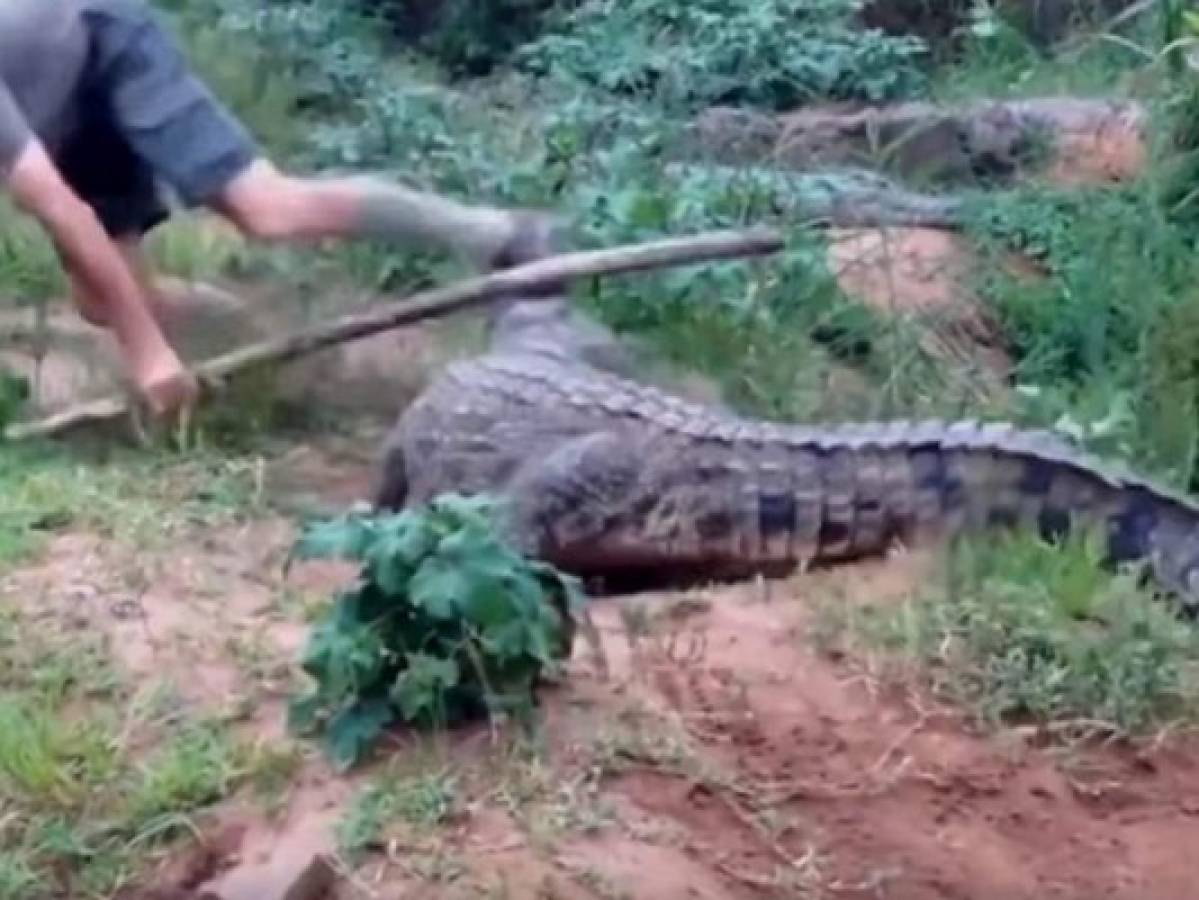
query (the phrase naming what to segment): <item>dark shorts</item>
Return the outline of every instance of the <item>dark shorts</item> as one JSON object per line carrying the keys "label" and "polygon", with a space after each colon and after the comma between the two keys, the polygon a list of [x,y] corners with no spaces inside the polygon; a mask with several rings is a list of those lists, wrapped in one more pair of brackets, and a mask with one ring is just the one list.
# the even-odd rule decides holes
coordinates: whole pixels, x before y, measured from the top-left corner
{"label": "dark shorts", "polygon": [[258,147],[246,130],[191,70],[181,50],[141,0],[106,0],[91,3],[84,14],[92,39],[91,55],[83,81],[83,119],[55,155],[67,183],[94,209],[108,232],[115,237],[140,236],[165,220],[169,214],[167,187],[188,207],[208,204],[258,156]]}

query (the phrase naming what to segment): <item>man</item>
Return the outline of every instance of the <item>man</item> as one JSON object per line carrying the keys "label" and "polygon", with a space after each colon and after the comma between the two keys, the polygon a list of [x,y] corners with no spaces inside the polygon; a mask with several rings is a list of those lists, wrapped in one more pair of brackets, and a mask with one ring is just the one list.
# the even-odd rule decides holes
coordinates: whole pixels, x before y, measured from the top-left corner
{"label": "man", "polygon": [[165,182],[188,207],[205,206],[223,215],[249,237],[273,240],[366,236],[454,249],[482,268],[515,265],[548,253],[551,219],[539,214],[467,206],[368,177],[305,179],[283,173],[259,152],[252,138],[189,68],[181,52],[142,0],[0,0],[0,176],[18,207],[42,222],[71,280],[76,303],[86,320],[113,330],[124,353],[131,377],[152,412],[159,415],[187,410],[197,397],[198,386],[162,333],[158,319],[161,301],[139,248],[142,237],[169,215],[158,187]]}

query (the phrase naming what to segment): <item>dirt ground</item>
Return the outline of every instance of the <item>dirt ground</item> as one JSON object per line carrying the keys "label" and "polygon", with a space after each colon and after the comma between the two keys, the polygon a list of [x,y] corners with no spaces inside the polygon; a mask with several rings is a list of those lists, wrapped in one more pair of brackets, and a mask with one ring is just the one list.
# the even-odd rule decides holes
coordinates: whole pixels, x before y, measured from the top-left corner
{"label": "dirt ground", "polygon": [[[1034,746],[1018,733],[990,739],[970,733],[952,711],[872,679],[862,660],[830,658],[812,641],[813,603],[902,598],[926,573],[927,557],[909,556],[773,583],[599,601],[593,610],[603,653],[581,640],[567,679],[545,697],[544,751],[532,759],[481,729],[451,735],[435,748],[436,765],[451,767],[459,779],[454,814],[438,826],[397,828],[336,887],[338,897],[745,898],[1114,898],[1168,900],[1194,896],[1191,848],[1199,838],[1199,754],[1185,742],[1058,753]],[[234,726],[265,741],[286,741],[283,703],[306,630],[303,611],[326,597],[348,572],[331,564],[306,564],[283,579],[282,562],[294,533],[285,518],[266,514],[236,527],[212,527],[165,559],[137,558],[143,576],[131,587],[129,560],[95,537],[64,533],[38,563],[8,574],[7,595],[25,598],[49,626],[103,629],[130,672],[175,678],[187,702],[214,710],[241,710]],[[309,745],[280,808],[271,813],[248,799],[233,799],[200,824],[205,839],[164,864],[157,898],[264,898],[316,855],[335,852],[336,827],[356,791],[383,769],[429,759],[429,746],[413,736],[397,735],[383,758],[351,777],[338,777]],[[319,484],[330,503],[350,503],[369,489],[369,462],[333,451],[300,447],[268,467],[267,488],[284,492],[298,480]]]}

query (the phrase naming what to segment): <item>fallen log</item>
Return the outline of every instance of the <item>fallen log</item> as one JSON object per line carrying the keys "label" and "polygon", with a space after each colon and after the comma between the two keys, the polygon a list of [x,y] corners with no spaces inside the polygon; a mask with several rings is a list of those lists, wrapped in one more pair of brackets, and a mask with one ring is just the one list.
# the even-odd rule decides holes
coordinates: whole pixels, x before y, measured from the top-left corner
{"label": "fallen log", "polygon": [[[217,391],[225,380],[260,366],[285,363],[320,349],[515,296],[527,296],[548,284],[582,278],[629,273],[699,263],[767,255],[779,251],[785,242],[777,232],[761,229],[724,231],[594,251],[568,253],[435,289],[276,338],[261,341],[200,363],[193,370],[204,392]],[[110,396],[76,405],[43,419],[10,425],[4,432],[5,440],[16,441],[57,436],[81,426],[116,421],[137,411],[130,397]]]}
{"label": "fallen log", "polygon": [[683,152],[703,161],[737,166],[752,165],[805,172],[840,167],[863,168],[935,186],[1009,184],[1030,180],[1061,184],[1126,182],[1138,176],[1145,166],[1147,109],[1137,102],[1050,96],[1020,100],[988,100],[951,108],[922,102],[858,108],[810,108],[778,116],[740,109],[716,107],[704,111],[689,128],[692,138]]}

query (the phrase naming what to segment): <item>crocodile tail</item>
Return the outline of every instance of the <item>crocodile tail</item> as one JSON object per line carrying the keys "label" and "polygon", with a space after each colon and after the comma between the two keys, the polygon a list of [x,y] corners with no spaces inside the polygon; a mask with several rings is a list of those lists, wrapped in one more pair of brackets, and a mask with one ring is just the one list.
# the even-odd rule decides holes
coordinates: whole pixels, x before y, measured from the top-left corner
{"label": "crocodile tail", "polygon": [[[974,531],[1008,525],[1032,526],[1043,536],[1054,539],[1079,526],[1096,526],[1104,531],[1108,561],[1113,564],[1144,562],[1160,587],[1176,595],[1189,613],[1199,613],[1199,505],[1187,496],[1089,456],[1052,433],[970,421],[954,423],[897,423],[846,427],[823,433],[821,453],[826,457],[840,449],[854,457],[854,483],[840,497],[854,496],[854,503],[837,502],[838,490],[829,490],[829,475],[825,472],[825,517],[841,515],[844,550],[868,549],[883,536],[902,536],[923,531],[951,532]],[[862,511],[882,507],[888,528],[877,528],[878,517],[863,516]],[[859,523],[871,525],[859,536]]]}

